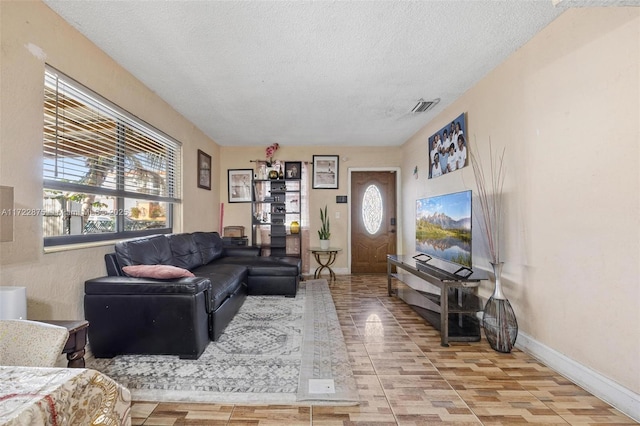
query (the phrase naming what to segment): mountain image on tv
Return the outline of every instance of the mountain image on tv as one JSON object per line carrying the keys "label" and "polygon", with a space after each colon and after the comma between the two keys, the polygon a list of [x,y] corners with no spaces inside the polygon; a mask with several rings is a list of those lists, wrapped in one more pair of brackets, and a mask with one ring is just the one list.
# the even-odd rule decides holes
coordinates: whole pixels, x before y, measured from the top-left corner
{"label": "mountain image on tv", "polygon": [[471,248],[471,190],[427,198],[418,199],[416,203],[416,251],[468,267],[472,267]]}

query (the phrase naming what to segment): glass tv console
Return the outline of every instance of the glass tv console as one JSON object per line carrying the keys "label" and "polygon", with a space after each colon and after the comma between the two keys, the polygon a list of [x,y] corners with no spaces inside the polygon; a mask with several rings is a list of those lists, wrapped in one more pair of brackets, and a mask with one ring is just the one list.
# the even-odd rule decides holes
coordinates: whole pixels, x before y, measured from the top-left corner
{"label": "glass tv console", "polygon": [[[483,271],[457,267],[452,269],[452,264],[427,256],[429,262],[417,260],[415,257],[398,255],[387,255],[388,296],[397,296],[408,304],[418,313],[441,332],[441,345],[447,347],[450,341],[479,341],[481,337],[480,324],[476,314],[482,311],[481,301],[477,295],[477,288],[482,280],[488,279],[488,275]],[[392,283],[394,278],[404,283],[393,288]],[[397,272],[393,272],[394,266]]]}

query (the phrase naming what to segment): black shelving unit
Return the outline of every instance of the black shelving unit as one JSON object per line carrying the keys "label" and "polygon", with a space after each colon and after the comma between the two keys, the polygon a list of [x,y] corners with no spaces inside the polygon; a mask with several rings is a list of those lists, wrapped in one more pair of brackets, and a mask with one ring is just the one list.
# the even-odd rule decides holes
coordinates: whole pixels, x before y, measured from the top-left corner
{"label": "black shelving unit", "polygon": [[[301,239],[300,235],[301,219],[300,209],[301,193],[301,179],[284,179],[254,179],[254,200],[252,204],[252,244],[261,247],[262,255],[267,255],[281,257],[286,256],[301,257]],[[292,231],[291,223],[298,222],[298,232]]]}

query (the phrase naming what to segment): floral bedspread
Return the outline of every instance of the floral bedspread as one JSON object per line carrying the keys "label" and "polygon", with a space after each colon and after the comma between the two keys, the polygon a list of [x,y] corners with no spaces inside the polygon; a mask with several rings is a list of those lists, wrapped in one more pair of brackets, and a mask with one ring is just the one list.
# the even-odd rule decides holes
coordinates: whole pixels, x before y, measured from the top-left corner
{"label": "floral bedspread", "polygon": [[131,425],[130,413],[131,401],[130,391],[102,373],[89,369],[47,368],[0,366],[0,425],[6,426],[41,425],[65,426],[70,425],[86,426],[91,425]]}

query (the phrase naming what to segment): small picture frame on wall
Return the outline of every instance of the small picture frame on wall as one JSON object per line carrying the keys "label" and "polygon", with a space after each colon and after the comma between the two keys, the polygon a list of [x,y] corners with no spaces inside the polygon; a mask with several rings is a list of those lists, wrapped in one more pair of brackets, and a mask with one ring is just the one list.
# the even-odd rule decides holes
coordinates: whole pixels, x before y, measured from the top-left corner
{"label": "small picture frame on wall", "polygon": [[198,150],[197,156],[197,169],[198,187],[208,190],[211,190],[211,164],[212,166],[211,156],[200,150]]}
{"label": "small picture frame on wall", "polygon": [[228,199],[229,203],[244,203],[252,201],[252,183],[253,169],[228,169]]}
{"label": "small picture frame on wall", "polygon": [[339,155],[313,155],[313,170],[312,189],[338,189]]}
{"label": "small picture frame on wall", "polygon": [[289,161],[285,162],[285,169],[284,173],[285,175],[285,179],[300,179],[301,177],[301,171],[302,163],[300,162],[287,162]]}

